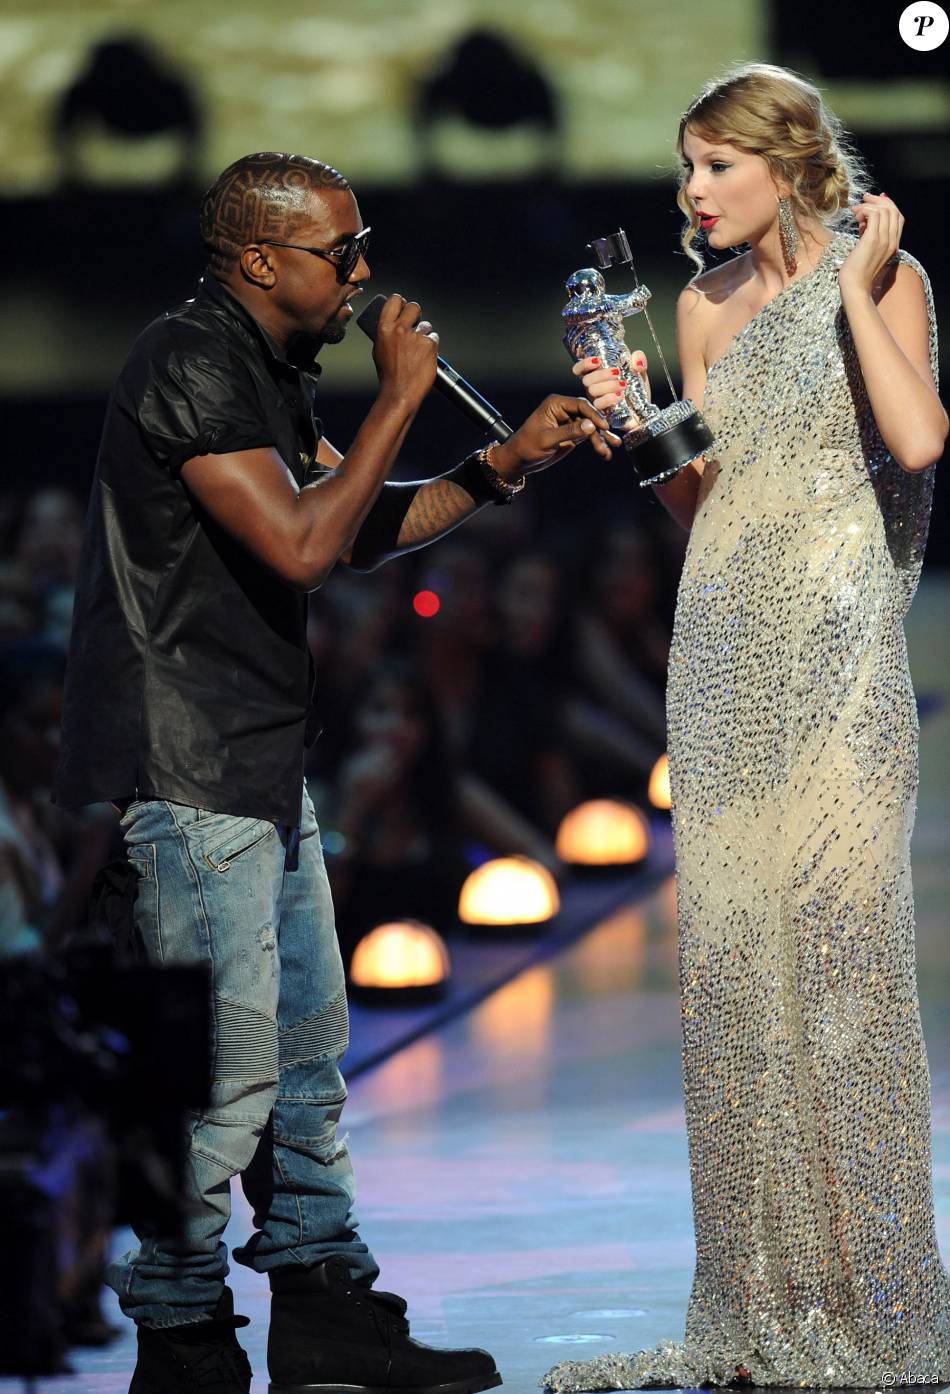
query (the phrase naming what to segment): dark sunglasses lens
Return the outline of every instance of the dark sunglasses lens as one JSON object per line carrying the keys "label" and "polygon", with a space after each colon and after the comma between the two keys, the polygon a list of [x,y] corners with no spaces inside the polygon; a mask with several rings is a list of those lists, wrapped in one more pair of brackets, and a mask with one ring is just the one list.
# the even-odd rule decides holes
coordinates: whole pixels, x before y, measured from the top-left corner
{"label": "dark sunglasses lens", "polygon": [[365,257],[368,251],[369,241],[369,235],[360,235],[347,242],[342,256],[340,260],[340,275],[345,279],[353,272],[361,256]]}

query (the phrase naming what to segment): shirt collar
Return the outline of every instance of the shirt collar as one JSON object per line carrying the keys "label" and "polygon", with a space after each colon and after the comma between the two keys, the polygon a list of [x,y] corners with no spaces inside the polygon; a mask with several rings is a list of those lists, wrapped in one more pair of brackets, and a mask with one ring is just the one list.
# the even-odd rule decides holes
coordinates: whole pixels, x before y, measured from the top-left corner
{"label": "shirt collar", "polygon": [[260,339],[269,353],[277,363],[294,371],[303,371],[317,378],[321,372],[321,365],[315,361],[302,368],[297,364],[292,363],[276,341],[245,307],[212,273],[210,269],[205,271],[199,281],[199,293],[206,296],[247,327]]}

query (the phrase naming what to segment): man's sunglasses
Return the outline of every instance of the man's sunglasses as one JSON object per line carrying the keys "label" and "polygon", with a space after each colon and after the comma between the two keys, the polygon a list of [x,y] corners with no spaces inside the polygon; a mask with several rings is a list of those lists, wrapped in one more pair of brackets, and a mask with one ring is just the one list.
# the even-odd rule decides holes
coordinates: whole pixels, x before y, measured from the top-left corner
{"label": "man's sunglasses", "polygon": [[336,246],[329,249],[305,246],[269,239],[261,239],[262,244],[289,248],[304,251],[327,261],[335,266],[338,280],[343,283],[348,280],[360,258],[367,255],[371,228],[367,227],[357,234],[348,237]]}

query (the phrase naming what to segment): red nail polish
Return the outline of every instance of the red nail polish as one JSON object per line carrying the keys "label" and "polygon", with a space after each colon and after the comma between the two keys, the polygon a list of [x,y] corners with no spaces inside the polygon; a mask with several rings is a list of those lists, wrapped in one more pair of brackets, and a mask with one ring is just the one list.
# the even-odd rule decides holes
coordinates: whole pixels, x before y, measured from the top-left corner
{"label": "red nail polish", "polygon": [[598,357],[594,357],[589,361],[595,366],[599,366],[601,361]]}
{"label": "red nail polish", "polygon": [[618,377],[620,376],[620,368],[612,368],[611,371],[612,374]]}
{"label": "red nail polish", "polygon": [[627,386],[627,381],[625,380],[620,380],[618,386],[623,388]]}

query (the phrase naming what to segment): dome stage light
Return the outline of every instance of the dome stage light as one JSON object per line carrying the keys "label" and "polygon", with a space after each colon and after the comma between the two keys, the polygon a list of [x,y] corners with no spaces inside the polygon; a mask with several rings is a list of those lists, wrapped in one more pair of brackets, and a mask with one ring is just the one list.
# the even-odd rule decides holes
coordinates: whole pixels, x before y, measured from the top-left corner
{"label": "dome stage light", "polygon": [[648,789],[648,797],[651,804],[656,808],[662,810],[669,810],[671,806],[670,782],[668,757],[665,752],[659,758],[654,766],[650,777]]}
{"label": "dome stage light", "polygon": [[435,929],[417,920],[407,919],[379,924],[360,940],[352,956],[349,973],[350,988],[361,1000],[382,1004],[412,1003],[435,1000],[443,995],[450,975],[450,959],[446,945]]}
{"label": "dome stage light", "polygon": [[567,814],[562,821],[557,833],[556,848],[558,855],[565,863],[578,868],[609,868],[628,867],[643,860],[649,851],[650,841],[649,826],[643,814],[633,806],[609,799],[587,801]]}
{"label": "dome stage light", "polygon": [[545,925],[560,909],[560,897],[554,877],[543,865],[523,856],[511,856],[490,861],[479,867],[468,876],[461,890],[458,911],[459,919],[464,923],[480,930],[514,930]]}

